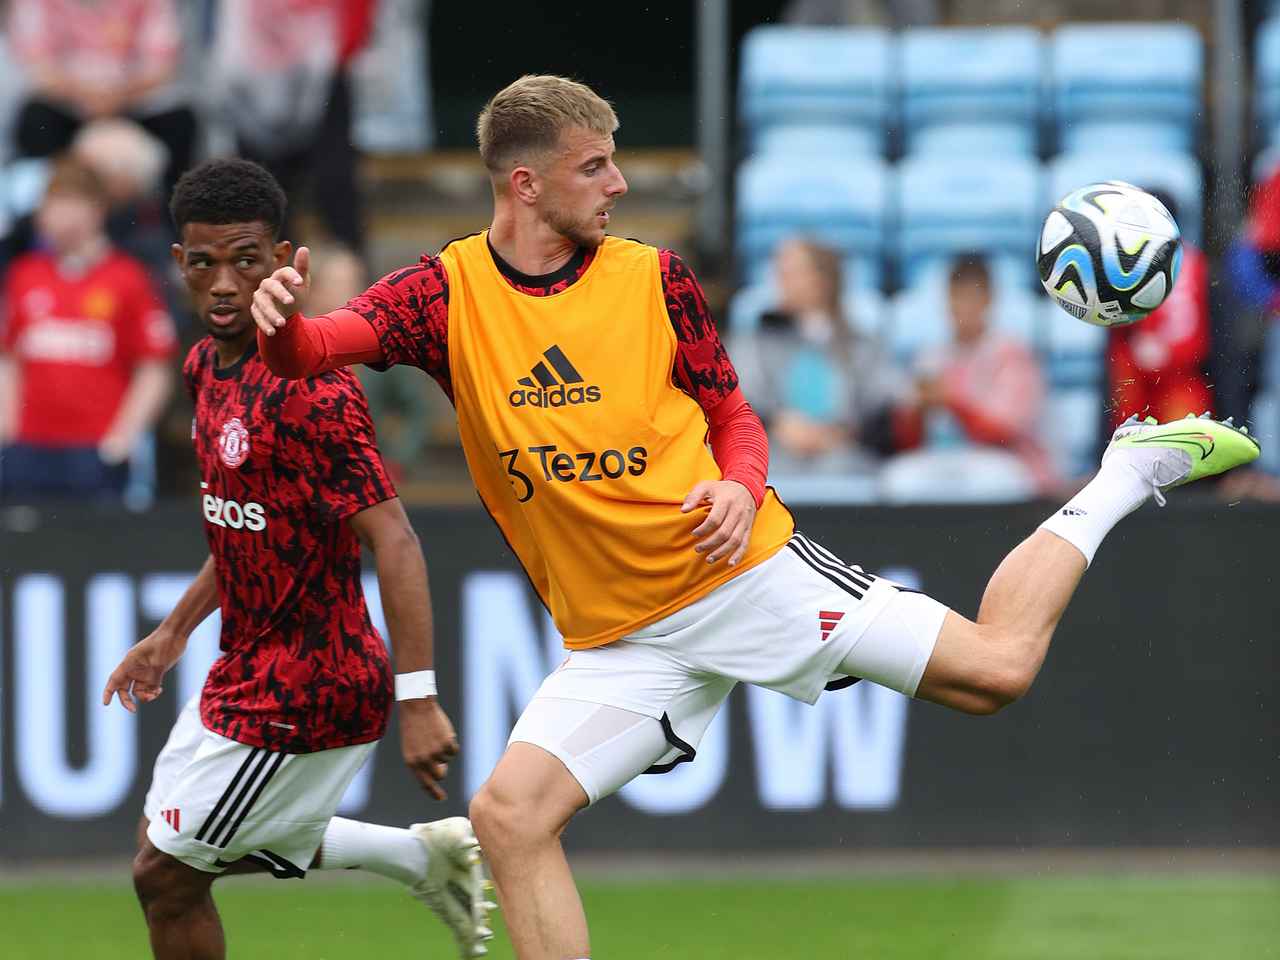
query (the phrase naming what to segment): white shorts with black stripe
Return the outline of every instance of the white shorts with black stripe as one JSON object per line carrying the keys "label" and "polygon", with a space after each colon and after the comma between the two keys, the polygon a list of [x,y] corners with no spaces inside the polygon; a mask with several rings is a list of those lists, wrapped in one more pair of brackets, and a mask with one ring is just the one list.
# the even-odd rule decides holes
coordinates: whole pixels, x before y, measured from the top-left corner
{"label": "white shorts with black stripe", "polygon": [[852,566],[799,533],[773,556],[668,617],[608,645],[573,653],[545,680],[515,726],[510,741],[534,743],[561,759],[594,803],[642,772],[662,772],[693,758],[702,735],[737,681],[767,687],[812,705],[824,690],[840,689],[864,678],[913,697],[936,643],[947,608],[933,599]]}
{"label": "white shorts with black stripe", "polygon": [[184,707],[156,763],[143,811],[150,822],[146,835],[155,847],[196,869],[218,874],[243,857],[261,864],[278,877],[303,877],[350,782],[369,757],[375,742],[305,754],[287,754],[244,745],[208,730],[200,721],[197,696]]}

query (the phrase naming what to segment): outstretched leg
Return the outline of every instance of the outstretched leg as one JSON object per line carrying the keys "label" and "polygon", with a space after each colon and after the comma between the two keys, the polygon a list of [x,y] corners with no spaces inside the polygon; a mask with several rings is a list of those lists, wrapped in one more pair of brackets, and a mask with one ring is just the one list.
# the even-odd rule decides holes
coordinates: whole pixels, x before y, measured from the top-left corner
{"label": "outstretched leg", "polygon": [[1099,545],[1113,526],[1152,496],[1163,502],[1163,491],[1250,462],[1259,455],[1256,442],[1227,423],[1192,417],[1165,425],[1131,420],[1116,431],[1096,478],[1004,559],[987,585],[975,623],[949,611],[915,696],[971,713],[991,713],[1025,694],[1038,674],[1056,626]]}

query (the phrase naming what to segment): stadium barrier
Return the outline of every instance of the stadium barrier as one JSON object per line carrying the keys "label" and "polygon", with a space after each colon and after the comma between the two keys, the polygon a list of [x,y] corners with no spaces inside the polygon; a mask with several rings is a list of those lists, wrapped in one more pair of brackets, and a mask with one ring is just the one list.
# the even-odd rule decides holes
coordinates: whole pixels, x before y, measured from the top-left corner
{"label": "stadium barrier", "polygon": [[[1055,640],[1043,673],[1028,698],[994,718],[968,718],[864,683],[823,697],[814,709],[761,690],[739,688],[702,742],[697,760],[663,776],[645,776],[573,825],[567,838],[574,850],[733,849],[959,845],[1280,845],[1280,777],[1276,777],[1280,602],[1273,553],[1280,512],[1255,506],[1174,505],[1162,511],[1150,506],[1124,524],[1101,550]],[[49,516],[10,514],[0,537],[0,860],[25,860],[128,852],[153,762],[184,699],[197,692],[218,645],[216,617],[202,625],[161,699],[136,717],[98,704],[105,678],[123,651],[165,614],[205,557],[197,510],[166,506],[142,517],[70,508]],[[451,800],[435,806],[409,781],[392,731],[344,800],[345,814],[392,824],[461,812],[500,754],[513,719],[545,673],[563,657],[555,632],[487,517],[470,509],[414,512],[431,569],[442,698],[458,729],[463,756],[447,780]],[[987,577],[1003,554],[1043,518],[1043,507],[886,509],[814,508],[796,511],[800,528],[852,562],[912,582],[971,616]]]}

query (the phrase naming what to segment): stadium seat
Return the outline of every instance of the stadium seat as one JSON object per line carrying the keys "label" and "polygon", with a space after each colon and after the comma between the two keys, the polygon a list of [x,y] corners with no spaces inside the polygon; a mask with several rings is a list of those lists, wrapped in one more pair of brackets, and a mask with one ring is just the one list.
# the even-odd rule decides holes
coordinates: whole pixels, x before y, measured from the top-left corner
{"label": "stadium seat", "polygon": [[1280,17],[1274,17],[1263,23],[1258,32],[1255,43],[1255,115],[1260,124],[1268,132],[1267,143],[1277,143],[1276,132],[1280,122]]}
{"label": "stadium seat", "polygon": [[912,135],[910,149],[913,154],[926,154],[956,156],[1014,155],[1034,156],[1036,152],[1036,131],[1031,125],[1007,124],[946,123],[924,127]]}
{"label": "stadium seat", "polygon": [[916,155],[903,160],[899,168],[897,189],[899,226],[896,245],[901,279],[909,287],[929,264],[969,250],[985,251],[994,258],[1011,257],[1015,263],[1025,264],[1027,283],[1031,276],[1031,258],[1044,209],[1039,164],[1030,159],[1017,157],[961,157]]}
{"label": "stadium seat", "polygon": [[1051,202],[1055,202],[1075,189],[1093,182],[1113,179],[1126,181],[1147,189],[1157,189],[1168,193],[1177,205],[1177,219],[1183,236],[1198,246],[1202,235],[1202,203],[1203,183],[1200,165],[1190,154],[1180,151],[1175,152],[1099,150],[1086,153],[1063,154],[1050,163],[1049,188]]}
{"label": "stadium seat", "polygon": [[772,126],[827,124],[862,128],[879,151],[890,112],[892,46],[889,31],[877,28],[817,28],[768,25],[750,30],[742,45],[739,96],[740,115],[749,142],[755,146],[757,135]]}
{"label": "stadium seat", "polygon": [[879,150],[879,134],[863,127],[824,125],[788,125],[764,128],[761,132],[757,142],[757,152],[776,156],[802,157],[816,154],[831,157],[846,156],[853,159],[876,154]]}
{"label": "stadium seat", "polygon": [[[1036,154],[1038,117],[1042,92],[1043,48],[1039,32],[1029,27],[921,28],[904,30],[901,39],[903,125],[911,152],[958,149],[957,153],[995,150]],[[934,131],[947,130],[946,136]]]}
{"label": "stadium seat", "polygon": [[1103,391],[1098,387],[1051,389],[1047,395],[1042,419],[1044,441],[1058,471],[1066,478],[1079,477],[1097,470],[1097,456],[1102,417]]}
{"label": "stadium seat", "polygon": [[[1050,44],[1054,107],[1061,144],[1073,142],[1072,127],[1081,123],[1159,124],[1166,127],[1172,144],[1190,150],[1198,121],[1202,114],[1203,46],[1198,32],[1189,24],[1152,22],[1119,24],[1072,24],[1057,29]],[[1094,149],[1104,145],[1090,143]]]}
{"label": "stadium seat", "polygon": [[1057,389],[1095,388],[1103,382],[1107,333],[1106,329],[1076,320],[1046,296],[1041,301],[1040,313],[1046,362],[1046,372],[1050,385]]}
{"label": "stadium seat", "polygon": [[769,259],[779,241],[797,234],[808,235],[831,245],[856,264],[853,275],[858,287],[879,287],[886,232],[886,211],[889,192],[890,172],[878,158],[864,158],[858,161],[821,156],[794,157],[762,154],[745,161],[738,170],[736,197],[737,246],[741,274],[747,283],[764,282],[769,272]]}

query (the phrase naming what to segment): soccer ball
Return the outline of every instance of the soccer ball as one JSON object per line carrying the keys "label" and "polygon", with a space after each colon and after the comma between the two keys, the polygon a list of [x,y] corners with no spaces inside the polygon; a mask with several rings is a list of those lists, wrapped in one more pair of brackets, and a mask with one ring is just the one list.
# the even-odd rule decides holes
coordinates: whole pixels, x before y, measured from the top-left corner
{"label": "soccer ball", "polygon": [[1126,182],[1109,181],[1081,187],[1064,197],[1045,218],[1037,250],[1037,267],[1044,288],[1063,309],[1078,319],[1104,327],[1136,323],[1162,303],[1169,294],[1177,277],[1181,259],[1181,231],[1164,205],[1152,195]]}

